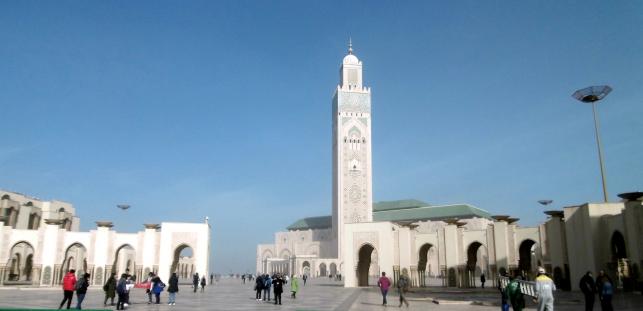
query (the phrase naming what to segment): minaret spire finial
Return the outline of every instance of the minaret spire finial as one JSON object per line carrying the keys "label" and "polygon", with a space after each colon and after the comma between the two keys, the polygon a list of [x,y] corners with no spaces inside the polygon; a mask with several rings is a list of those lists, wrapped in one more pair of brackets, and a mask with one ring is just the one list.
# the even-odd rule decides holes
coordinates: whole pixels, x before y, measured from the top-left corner
{"label": "minaret spire finial", "polygon": [[352,43],[352,39],[353,38],[349,37],[349,43],[348,48],[349,46],[348,52],[349,54],[353,54]]}

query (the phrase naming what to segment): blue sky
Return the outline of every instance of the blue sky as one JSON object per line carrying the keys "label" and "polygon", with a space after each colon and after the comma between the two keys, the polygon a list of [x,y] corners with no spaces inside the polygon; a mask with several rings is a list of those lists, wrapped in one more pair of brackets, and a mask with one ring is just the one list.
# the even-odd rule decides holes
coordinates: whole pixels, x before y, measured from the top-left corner
{"label": "blue sky", "polygon": [[[349,35],[353,38],[355,53],[363,62],[365,84],[372,87],[374,201],[415,198],[434,204],[469,203],[493,213],[520,217],[522,225],[533,225],[545,219],[538,199],[554,199],[554,208],[602,199],[591,108],[569,97],[574,90],[593,84],[610,84],[615,90],[598,106],[610,200],[617,200],[616,193],[643,190],[643,102],[643,1],[450,1],[446,2],[348,1],[169,1],[0,1],[0,188],[74,203],[81,218],[81,230],[93,229],[95,220],[113,220],[117,231],[141,231],[143,223],[167,221],[202,221],[207,214],[213,226],[213,268],[218,272],[254,271],[255,244],[273,241],[273,234],[303,216],[329,215],[331,211],[331,100]],[[115,205],[128,202],[133,207],[123,214]]]}

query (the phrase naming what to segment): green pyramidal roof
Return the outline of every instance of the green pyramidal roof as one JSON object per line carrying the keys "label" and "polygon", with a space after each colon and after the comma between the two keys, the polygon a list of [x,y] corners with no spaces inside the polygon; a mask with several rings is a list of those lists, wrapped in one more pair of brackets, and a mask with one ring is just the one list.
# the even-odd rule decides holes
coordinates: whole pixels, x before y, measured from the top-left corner
{"label": "green pyramidal roof", "polygon": [[[423,221],[432,220],[437,221],[452,218],[460,218],[458,219],[478,217],[490,219],[491,215],[486,211],[467,204],[461,204],[432,206],[422,201],[411,199],[405,200],[377,202],[373,204],[373,221]],[[320,216],[305,218],[299,220],[287,227],[288,230],[328,229],[332,227],[332,216]]]}
{"label": "green pyramidal roof", "polygon": [[332,228],[332,216],[319,216],[317,217],[311,217],[300,219],[294,223],[287,227],[287,230],[297,230],[320,229]]}

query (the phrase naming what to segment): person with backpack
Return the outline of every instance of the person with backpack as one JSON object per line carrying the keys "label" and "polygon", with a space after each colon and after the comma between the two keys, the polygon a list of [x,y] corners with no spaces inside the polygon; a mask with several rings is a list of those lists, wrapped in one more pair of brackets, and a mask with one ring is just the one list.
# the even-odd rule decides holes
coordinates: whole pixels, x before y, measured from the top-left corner
{"label": "person with backpack", "polygon": [[525,302],[524,297],[521,291],[520,285],[517,279],[513,276],[511,276],[510,281],[505,288],[509,302],[510,302],[513,310],[516,311],[522,311],[525,307]]}
{"label": "person with backpack", "polygon": [[379,279],[377,284],[381,291],[383,301],[382,305],[385,306],[387,305],[387,294],[391,284],[391,280],[387,277],[385,272],[382,272],[382,276]]}
{"label": "person with backpack", "polygon": [[399,298],[400,302],[399,307],[401,307],[404,303],[408,309],[409,303],[405,297],[410,285],[410,282],[405,270],[404,273],[399,277],[397,285],[398,290],[399,294]]}
{"label": "person with backpack", "polygon": [[75,286],[76,293],[77,297],[77,304],[76,309],[80,310],[81,308],[82,310],[82,303],[85,297],[89,283],[90,274],[88,273],[84,273],[83,277],[78,280]]}
{"label": "person with backpack", "polygon": [[195,273],[193,277],[193,292],[196,293],[199,285],[199,281],[200,279],[198,273]]}
{"label": "person with backpack", "polygon": [[157,275],[152,281],[153,285],[152,290],[155,296],[155,304],[160,304],[160,295],[163,290],[164,290],[165,286],[165,285]]}
{"label": "person with backpack", "polygon": [[168,282],[169,284],[168,288],[169,298],[168,305],[175,305],[175,302],[176,294],[179,290],[178,283],[178,277],[176,273],[172,273],[172,275],[169,280]]}
{"label": "person with backpack", "polygon": [[116,292],[117,281],[115,277],[117,275],[113,272],[110,277],[106,282],[103,287],[105,294],[104,304],[106,307],[108,298],[111,298],[111,306],[114,306],[114,300]]}
{"label": "person with backpack", "polygon": [[127,301],[126,290],[127,292],[127,274],[123,273],[117,283],[116,290],[118,297],[116,310],[124,310],[124,306]]}
{"label": "person with backpack", "polygon": [[261,293],[264,288],[264,277],[260,275],[255,279],[255,284],[254,289],[256,292],[256,301],[261,301]]}
{"label": "person with backpack", "polygon": [[70,309],[70,305],[72,301],[73,297],[73,295],[76,285],[77,281],[75,275],[75,271],[76,270],[72,269],[68,271],[68,273],[64,276],[63,280],[63,284],[64,298],[60,304],[59,308],[57,309],[61,309],[65,303],[66,301],[67,303],[67,309]]}
{"label": "person with backpack", "polygon": [[484,285],[486,281],[486,278],[484,273],[483,272],[480,276],[481,288],[484,289]]}
{"label": "person with backpack", "polygon": [[267,274],[266,274],[262,276],[263,280],[263,301],[268,301],[268,303],[271,299],[270,296],[270,292],[272,285],[272,278]]}
{"label": "person with backpack", "polygon": [[601,310],[606,311],[613,311],[612,301],[613,291],[613,284],[611,280],[607,275],[603,275],[600,281],[600,286],[599,297],[601,304]]}

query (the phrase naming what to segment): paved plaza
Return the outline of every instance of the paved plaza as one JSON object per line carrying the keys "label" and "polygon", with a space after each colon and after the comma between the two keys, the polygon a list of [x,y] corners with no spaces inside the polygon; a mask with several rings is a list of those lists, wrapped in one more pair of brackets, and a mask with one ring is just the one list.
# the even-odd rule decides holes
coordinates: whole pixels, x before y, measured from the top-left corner
{"label": "paved plaza", "polygon": [[[341,283],[324,279],[311,279],[306,286],[301,286],[296,299],[292,299],[289,292],[284,293],[281,307],[270,303],[256,302],[254,298],[253,283],[243,284],[240,279],[223,279],[218,284],[206,287],[205,293],[193,293],[189,285],[181,286],[175,306],[167,306],[167,292],[162,293],[161,305],[148,305],[146,293],[141,289],[134,289],[131,294],[132,305],[127,310],[152,310],[156,311],[191,310],[317,310],[346,310],[357,311],[397,309],[398,299],[395,290],[389,294],[389,308],[381,307],[381,296],[377,288],[344,288]],[[431,287],[424,289],[413,289],[408,296],[411,306],[406,310],[498,310],[499,297],[496,289],[464,289]],[[56,309],[62,298],[62,291],[57,288],[6,288],[0,288],[0,309],[15,308]],[[556,310],[583,310],[581,293],[557,292]],[[615,310],[637,310],[643,303],[643,296],[630,294],[617,294],[614,300]],[[83,304],[84,309],[96,309],[103,308],[103,291],[99,288],[91,288]],[[529,302],[527,310],[535,310],[533,303]],[[598,303],[594,309],[600,310]]]}

